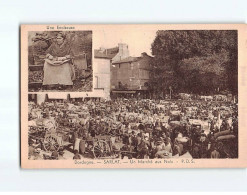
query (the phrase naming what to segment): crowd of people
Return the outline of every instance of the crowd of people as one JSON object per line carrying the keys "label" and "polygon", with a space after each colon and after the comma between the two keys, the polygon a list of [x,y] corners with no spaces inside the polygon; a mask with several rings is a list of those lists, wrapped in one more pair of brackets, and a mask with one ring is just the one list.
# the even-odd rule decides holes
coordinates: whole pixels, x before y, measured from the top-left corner
{"label": "crowd of people", "polygon": [[[238,158],[238,107],[237,103],[222,101],[195,101],[171,100],[129,99],[119,98],[112,100],[105,100],[97,98],[93,98],[80,101],[65,101],[61,103],[56,101],[34,104],[29,104],[29,122],[40,118],[45,118],[53,121],[57,131],[64,132],[63,140],[71,143],[73,147],[74,159],[79,159],[87,156],[92,149],[92,144],[88,141],[101,136],[105,136],[110,138],[108,142],[112,152],[119,158],[135,158],[139,159],[154,158],[213,158]],[[59,151],[52,150],[51,159],[62,159],[65,147],[60,147],[63,149]],[[104,157],[112,158],[112,154],[106,153]],[[80,147],[75,146],[80,138]],[[30,142],[32,149],[36,143]]]}

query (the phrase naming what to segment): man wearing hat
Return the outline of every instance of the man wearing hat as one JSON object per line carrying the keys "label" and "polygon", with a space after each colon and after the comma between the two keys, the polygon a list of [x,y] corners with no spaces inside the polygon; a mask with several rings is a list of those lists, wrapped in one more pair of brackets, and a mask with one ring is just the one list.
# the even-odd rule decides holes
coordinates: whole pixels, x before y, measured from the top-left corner
{"label": "man wearing hat", "polygon": [[214,145],[216,144],[214,144],[211,149],[212,149],[211,152],[210,157],[212,158],[216,158],[216,159],[220,158],[220,154],[219,151],[218,151],[216,146]]}
{"label": "man wearing hat", "polygon": [[75,150],[73,159],[75,160],[76,159],[81,159],[81,157],[78,150]]}
{"label": "man wearing hat", "polygon": [[78,132],[75,128],[72,134],[72,140],[73,146],[73,150],[75,150],[75,146],[76,140],[78,137]]}
{"label": "man wearing hat", "polygon": [[208,141],[205,133],[202,133],[200,139],[200,144],[199,142],[200,146],[200,158],[207,158],[208,154]]}

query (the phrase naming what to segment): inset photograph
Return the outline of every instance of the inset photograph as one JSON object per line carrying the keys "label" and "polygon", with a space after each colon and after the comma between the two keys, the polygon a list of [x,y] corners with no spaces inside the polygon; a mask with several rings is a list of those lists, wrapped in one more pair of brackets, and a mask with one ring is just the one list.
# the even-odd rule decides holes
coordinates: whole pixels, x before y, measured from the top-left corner
{"label": "inset photograph", "polygon": [[28,86],[29,92],[56,91],[70,91],[75,92],[88,91],[92,91],[92,74],[93,76],[92,67],[92,31],[30,31],[28,35],[28,81]]}

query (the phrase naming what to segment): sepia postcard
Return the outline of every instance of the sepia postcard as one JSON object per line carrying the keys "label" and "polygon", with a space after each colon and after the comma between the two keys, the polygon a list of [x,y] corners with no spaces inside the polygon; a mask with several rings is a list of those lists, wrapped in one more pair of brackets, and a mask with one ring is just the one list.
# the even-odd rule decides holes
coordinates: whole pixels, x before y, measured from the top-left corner
{"label": "sepia postcard", "polygon": [[247,167],[247,139],[246,122],[247,104],[245,100],[247,96],[247,56],[247,24],[155,24],[75,25],[49,24],[47,25],[21,25],[21,80],[20,98],[21,118],[21,167],[27,169],[50,168],[242,168]]}

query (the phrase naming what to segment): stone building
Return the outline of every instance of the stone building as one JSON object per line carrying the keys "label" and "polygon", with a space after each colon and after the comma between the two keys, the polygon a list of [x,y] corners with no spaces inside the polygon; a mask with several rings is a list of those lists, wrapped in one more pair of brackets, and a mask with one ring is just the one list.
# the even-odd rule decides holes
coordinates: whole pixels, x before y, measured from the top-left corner
{"label": "stone building", "polygon": [[101,48],[97,50],[94,50],[94,62],[93,66],[94,72],[94,91],[104,91],[105,98],[110,98],[110,94],[134,94],[138,92],[145,94],[147,90],[147,86],[150,78],[151,67],[151,63],[152,57],[143,52],[141,57],[131,57],[129,54],[128,44],[120,43],[119,42],[118,47],[107,49]]}
{"label": "stone building", "polygon": [[152,68],[151,67],[151,63],[152,57],[146,54],[147,53],[142,53],[142,56],[138,57],[130,57],[117,61],[112,62],[111,71],[111,89],[113,93],[128,93],[132,94],[137,93],[145,95],[147,93],[149,80],[151,75]]}
{"label": "stone building", "polygon": [[119,43],[117,47],[107,49],[103,48],[98,49],[94,50],[94,62],[93,66],[94,76],[94,91],[99,93],[100,95],[103,92],[105,98],[108,99],[110,98],[110,94],[111,70],[111,66],[112,62],[120,60],[129,57],[129,52],[128,47],[127,45],[123,43]]}

